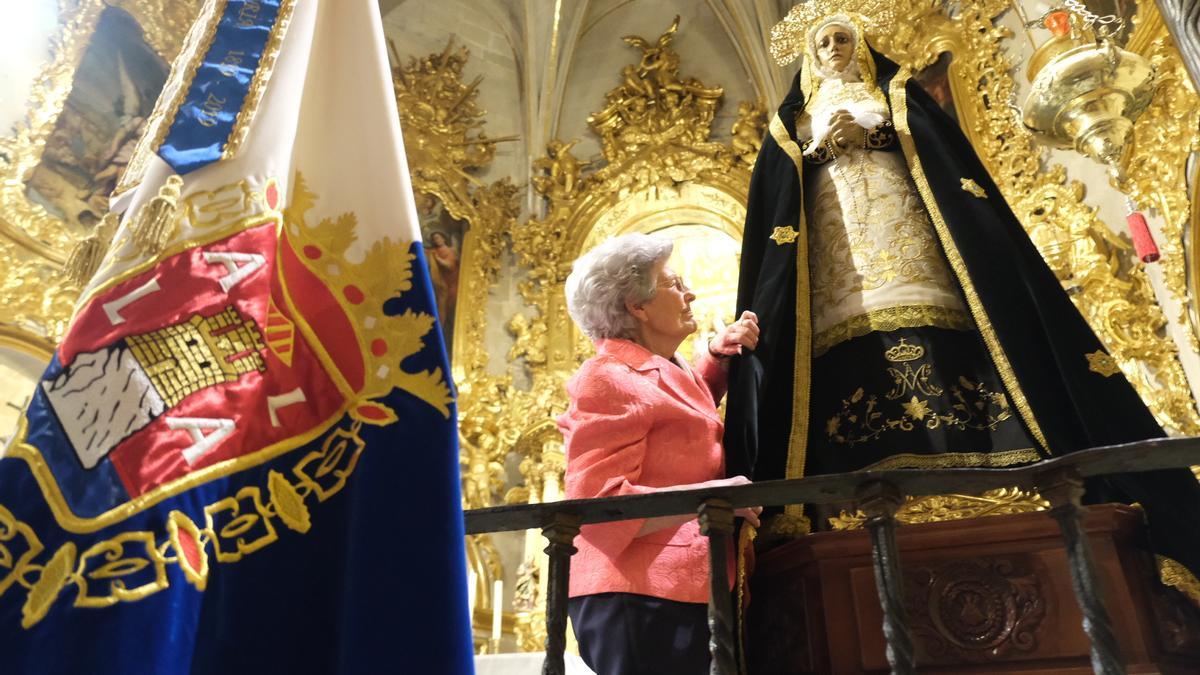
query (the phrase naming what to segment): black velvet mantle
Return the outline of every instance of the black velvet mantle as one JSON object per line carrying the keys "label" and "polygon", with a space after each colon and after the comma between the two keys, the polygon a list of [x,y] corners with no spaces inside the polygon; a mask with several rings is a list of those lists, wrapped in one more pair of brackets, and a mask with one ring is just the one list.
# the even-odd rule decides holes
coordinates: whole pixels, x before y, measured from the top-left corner
{"label": "black velvet mantle", "polygon": [[[1086,448],[1162,436],[1163,432],[1124,375],[1093,372],[1086,355],[1105,351],[1028,237],[955,121],[945,114],[905,70],[874,52],[878,85],[886,95],[905,157],[948,259],[999,374],[1032,437],[1049,456]],[[737,311],[755,311],[763,331],[758,349],[735,359],[731,372],[725,439],[728,473],[762,479],[803,476],[807,430],[811,351],[807,235],[803,204],[803,169],[794,122],[805,106],[798,75],[772,123],[756,162],[751,182],[741,261]],[[1095,500],[1139,501],[1157,528],[1156,544],[1192,540],[1184,546],[1158,545],[1160,551],[1200,571],[1200,512],[1200,489],[1189,470],[1116,477],[1089,487]],[[770,239],[779,227],[792,227],[798,234],[790,244]],[[963,189],[962,179],[972,179],[987,195],[982,199]]]}

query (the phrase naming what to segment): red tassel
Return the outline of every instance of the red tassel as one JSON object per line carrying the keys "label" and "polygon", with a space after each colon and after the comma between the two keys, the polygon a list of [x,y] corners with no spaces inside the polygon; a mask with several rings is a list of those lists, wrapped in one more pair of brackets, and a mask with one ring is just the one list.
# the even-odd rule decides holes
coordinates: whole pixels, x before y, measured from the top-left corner
{"label": "red tassel", "polygon": [[1136,256],[1144,263],[1153,263],[1160,259],[1160,254],[1147,223],[1141,212],[1133,211],[1127,215],[1127,226],[1134,245]]}

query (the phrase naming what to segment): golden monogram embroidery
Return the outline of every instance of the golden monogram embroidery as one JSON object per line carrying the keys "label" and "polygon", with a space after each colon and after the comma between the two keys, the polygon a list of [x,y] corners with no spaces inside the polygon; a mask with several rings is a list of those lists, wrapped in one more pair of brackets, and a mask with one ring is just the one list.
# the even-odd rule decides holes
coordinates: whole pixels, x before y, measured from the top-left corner
{"label": "golden monogram embroidery", "polygon": [[841,410],[826,422],[827,436],[834,442],[851,446],[878,438],[888,431],[913,431],[919,424],[930,430],[945,426],[961,430],[995,430],[998,424],[1013,417],[1006,393],[992,391],[985,385],[960,376],[948,392],[929,381],[934,371],[931,364],[919,362],[926,356],[924,348],[901,339],[900,344],[885,351],[885,358],[894,365],[887,368],[895,386],[881,398],[875,394],[868,394],[859,386],[848,399],[843,400]]}

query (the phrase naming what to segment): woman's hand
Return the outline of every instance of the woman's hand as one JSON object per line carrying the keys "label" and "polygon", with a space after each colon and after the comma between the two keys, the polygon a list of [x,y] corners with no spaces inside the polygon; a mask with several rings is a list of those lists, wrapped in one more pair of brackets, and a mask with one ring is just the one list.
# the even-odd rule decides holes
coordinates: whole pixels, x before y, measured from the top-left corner
{"label": "woman's hand", "polygon": [[827,138],[836,145],[839,151],[852,147],[862,147],[865,137],[865,130],[855,122],[854,115],[843,109],[835,112],[831,115],[828,126]]}
{"label": "woman's hand", "polygon": [[[758,528],[760,525],[759,515],[763,509],[760,505],[755,507],[744,507],[735,510],[734,515],[745,519],[751,525]],[[728,478],[709,481],[704,485],[715,487],[748,485],[753,482],[745,476],[739,475]]]}
{"label": "woman's hand", "polygon": [[[647,518],[635,536],[640,537],[663,529],[677,527],[696,518],[696,515],[680,515]],[[706,488],[746,485],[753,481],[741,475],[728,478],[716,479],[699,483],[683,484],[660,488],[657,491],[676,491]],[[734,511],[735,516],[744,518],[748,523],[756,527],[760,526],[759,514],[763,511],[762,507],[744,507]]]}
{"label": "woman's hand", "polygon": [[744,311],[738,320],[722,329],[709,343],[708,348],[711,355],[721,358],[743,353],[743,349],[754,350],[758,343],[760,333],[757,316],[752,311]]}

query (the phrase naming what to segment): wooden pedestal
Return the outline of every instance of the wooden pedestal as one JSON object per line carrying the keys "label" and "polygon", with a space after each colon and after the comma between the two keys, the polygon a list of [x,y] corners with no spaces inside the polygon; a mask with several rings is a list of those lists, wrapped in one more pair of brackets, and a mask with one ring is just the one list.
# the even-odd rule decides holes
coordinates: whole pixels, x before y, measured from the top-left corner
{"label": "wooden pedestal", "polygon": [[[1084,634],[1058,525],[1044,512],[898,527],[897,536],[906,602],[920,673],[1091,673],[1088,641]],[[751,675],[889,673],[867,535],[866,531],[816,533],[761,554],[750,582],[751,601],[746,616],[746,659]],[[1145,546],[1141,511],[1121,505],[1089,506],[1083,523],[1095,555],[1104,598],[1129,673],[1200,673],[1200,612],[1185,596],[1158,583],[1154,559]]]}

